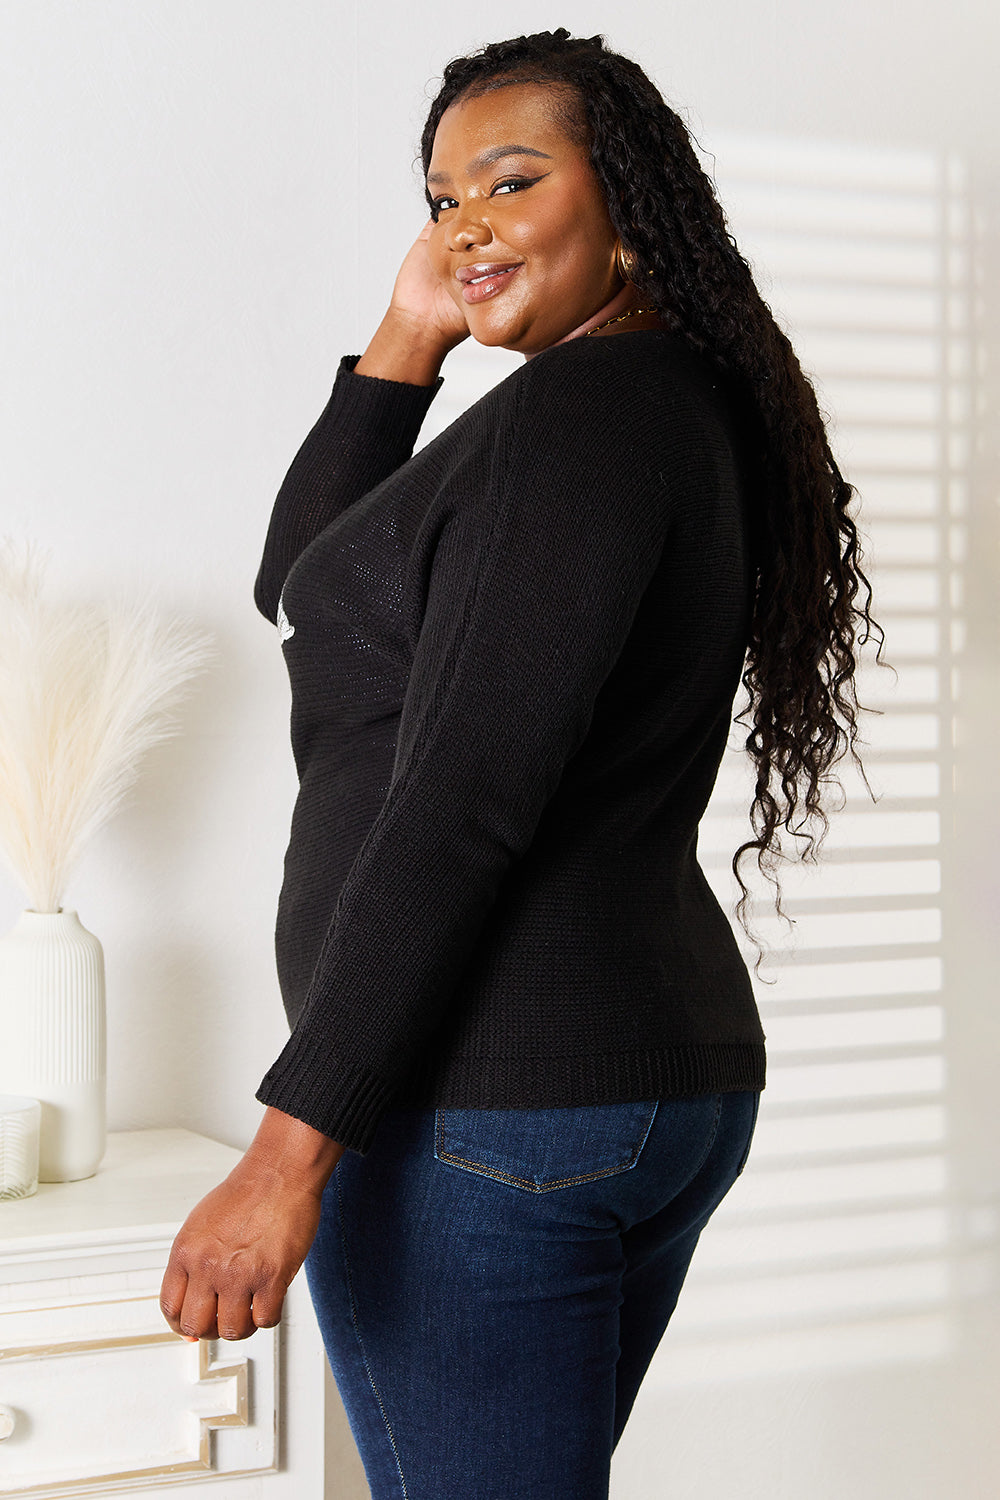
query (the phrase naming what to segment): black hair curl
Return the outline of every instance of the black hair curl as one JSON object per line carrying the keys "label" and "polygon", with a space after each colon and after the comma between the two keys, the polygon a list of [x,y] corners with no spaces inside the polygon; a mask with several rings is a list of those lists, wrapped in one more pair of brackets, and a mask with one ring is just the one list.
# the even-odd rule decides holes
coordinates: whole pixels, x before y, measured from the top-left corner
{"label": "black hair curl", "polygon": [[749,398],[755,417],[760,482],[753,542],[757,585],[742,683],[749,697],[736,722],[750,729],[744,744],[756,766],[756,782],[749,818],[753,836],[737,849],[731,865],[742,892],[736,916],[752,938],[746,919],[750,892],[739,867],[743,857],[756,849],[758,868],[775,886],[777,912],[783,916],[777,864],[783,857],[780,829],[805,842],[799,857],[814,863],[829,827],[821,798],[833,765],[848,751],[869,786],[856,747],[862,710],[855,689],[856,649],[877,632],[879,662],[885,635],[870,613],[872,593],[849,504],[856,493],[833,457],[813,386],[759,291],[731,233],[713,185],[698,161],[688,130],[638,64],[605,48],[603,37],[575,38],[562,28],[492,44],[448,64],[422,131],[421,152],[425,178],[440,117],[454,101],[517,83],[565,85],[553,95],[558,117],[573,139],[588,146],[614,228],[634,259],[644,304],[653,303],[664,321],[719,367]]}

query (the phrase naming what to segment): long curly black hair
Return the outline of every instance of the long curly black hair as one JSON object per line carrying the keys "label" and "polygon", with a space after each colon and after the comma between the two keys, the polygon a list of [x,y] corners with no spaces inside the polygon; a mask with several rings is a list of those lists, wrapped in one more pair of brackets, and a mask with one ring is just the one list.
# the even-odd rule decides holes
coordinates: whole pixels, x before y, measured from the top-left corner
{"label": "long curly black hair", "polygon": [[736,852],[731,865],[742,892],[736,913],[745,930],[750,891],[739,867],[755,850],[759,869],[775,887],[777,912],[783,916],[777,866],[783,856],[781,829],[795,837],[800,858],[814,863],[829,826],[821,793],[836,782],[830,769],[848,750],[868,786],[856,745],[862,707],[855,691],[856,649],[877,632],[879,661],[885,636],[870,612],[872,594],[849,505],[857,491],[842,476],[831,450],[813,387],[759,291],[731,233],[710,179],[699,164],[688,130],[638,64],[605,48],[603,37],[573,38],[562,28],[492,44],[448,64],[424,125],[420,152],[426,177],[437,127],[445,110],[457,100],[516,83],[554,84],[553,101],[564,129],[589,151],[615,229],[632,256],[644,304],[654,304],[664,321],[719,367],[747,396],[755,416],[760,483],[754,551],[756,594],[742,680],[749,699],[735,721],[750,730],[744,743],[757,769],[748,840]]}

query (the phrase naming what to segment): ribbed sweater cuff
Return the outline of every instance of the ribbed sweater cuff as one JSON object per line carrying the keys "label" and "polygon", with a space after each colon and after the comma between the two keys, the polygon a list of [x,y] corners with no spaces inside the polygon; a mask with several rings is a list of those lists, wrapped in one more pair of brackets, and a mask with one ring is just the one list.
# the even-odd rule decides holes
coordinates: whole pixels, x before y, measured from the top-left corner
{"label": "ribbed sweater cuff", "polygon": [[264,1077],[255,1096],[264,1105],[276,1108],[299,1119],[348,1148],[363,1154],[371,1147],[381,1115],[391,1102],[394,1091],[393,1085],[365,1070],[338,1062],[325,1053],[318,1053],[314,1043],[305,1043],[293,1034],[283,1051]]}
{"label": "ribbed sweater cuff", "polygon": [[401,454],[404,459],[410,455],[429,407],[443,384],[443,377],[439,376],[431,386],[423,386],[366,375],[354,375],[354,368],[362,355],[347,355],[342,358],[338,367],[333,389],[336,394],[338,418],[343,420],[347,428],[377,433],[383,436],[393,455]]}

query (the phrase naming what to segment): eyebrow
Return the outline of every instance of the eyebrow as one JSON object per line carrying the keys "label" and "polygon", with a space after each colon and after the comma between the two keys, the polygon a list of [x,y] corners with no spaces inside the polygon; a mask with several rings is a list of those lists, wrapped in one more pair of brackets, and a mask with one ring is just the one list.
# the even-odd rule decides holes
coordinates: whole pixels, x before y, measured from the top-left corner
{"label": "eyebrow", "polygon": [[[487,167],[506,157],[515,155],[528,156],[552,160],[550,154],[528,146],[516,144],[509,144],[501,146],[488,148],[470,161],[466,167],[467,176],[473,176]],[[429,173],[426,180],[428,184],[450,181],[449,174],[442,172]]]}

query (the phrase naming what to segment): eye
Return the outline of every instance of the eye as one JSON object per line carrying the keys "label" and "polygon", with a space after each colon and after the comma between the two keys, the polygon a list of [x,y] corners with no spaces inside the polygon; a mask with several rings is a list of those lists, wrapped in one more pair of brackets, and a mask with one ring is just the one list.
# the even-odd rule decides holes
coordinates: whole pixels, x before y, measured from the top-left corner
{"label": "eye", "polygon": [[[503,193],[515,193],[528,188],[548,174],[544,173],[535,178],[519,177],[506,178],[494,185],[490,193],[491,197]],[[437,222],[440,213],[457,206],[457,200],[452,197],[444,195],[434,199],[428,192],[427,197],[432,219]]]}
{"label": "eye", "polygon": [[428,198],[432,218],[436,222],[440,213],[453,206],[457,206],[457,201],[450,197],[443,196],[439,198]]}
{"label": "eye", "polygon": [[531,186],[539,178],[508,178],[499,183],[492,189],[491,196],[504,192],[516,192]]}

